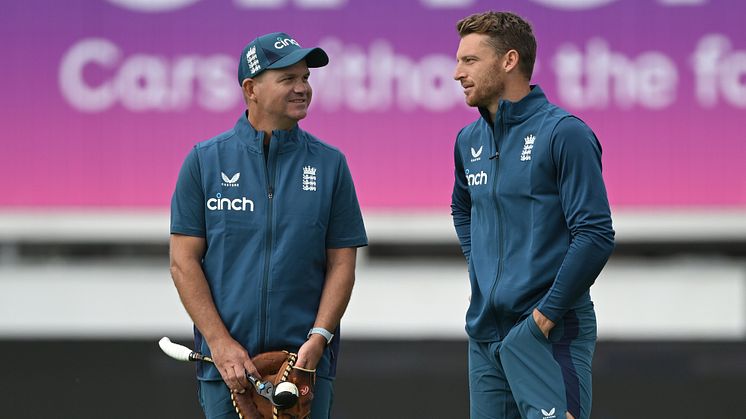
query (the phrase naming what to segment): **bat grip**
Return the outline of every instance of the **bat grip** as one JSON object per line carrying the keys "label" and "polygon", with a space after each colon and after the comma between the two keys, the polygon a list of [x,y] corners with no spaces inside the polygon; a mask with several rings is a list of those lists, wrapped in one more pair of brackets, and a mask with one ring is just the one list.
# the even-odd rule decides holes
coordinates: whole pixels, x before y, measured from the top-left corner
{"label": "bat grip", "polygon": [[[214,363],[213,359],[209,356],[204,355],[198,352],[192,352],[189,356],[190,361],[201,361],[205,362]],[[264,387],[261,385],[265,385],[269,382],[264,382],[254,377],[247,372],[245,375],[248,380],[257,388]]]}
{"label": "bat grip", "polygon": [[197,352],[191,352],[189,356],[190,361],[202,361],[211,363],[215,363],[214,362],[211,357],[202,354]]}

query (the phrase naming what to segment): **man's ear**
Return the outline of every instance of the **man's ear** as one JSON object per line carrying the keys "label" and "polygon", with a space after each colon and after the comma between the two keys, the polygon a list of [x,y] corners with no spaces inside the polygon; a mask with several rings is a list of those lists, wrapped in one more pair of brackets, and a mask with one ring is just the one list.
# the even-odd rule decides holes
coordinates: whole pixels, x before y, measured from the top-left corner
{"label": "man's ear", "polygon": [[256,80],[251,78],[245,78],[242,83],[242,89],[244,97],[247,101],[255,101],[256,99],[255,89],[256,85]]}
{"label": "man's ear", "polygon": [[503,68],[507,74],[515,69],[517,69],[520,57],[518,52],[514,49],[510,49],[504,56],[503,61]]}

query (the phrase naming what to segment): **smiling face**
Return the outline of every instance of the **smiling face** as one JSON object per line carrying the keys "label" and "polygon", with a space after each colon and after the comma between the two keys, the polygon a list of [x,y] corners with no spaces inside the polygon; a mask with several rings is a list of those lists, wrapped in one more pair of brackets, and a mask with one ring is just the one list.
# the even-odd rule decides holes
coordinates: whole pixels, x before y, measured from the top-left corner
{"label": "smiling face", "polygon": [[503,67],[503,57],[498,55],[494,47],[489,41],[489,35],[472,33],[462,37],[457,52],[457,64],[454,75],[454,79],[460,82],[464,90],[466,104],[470,106],[487,108],[493,114],[497,111],[500,98],[505,94],[506,74]]}
{"label": "smiling face", "polygon": [[309,83],[310,71],[303,60],[290,67],[272,70],[267,70],[251,81],[244,81],[251,84],[248,90],[249,111],[250,119],[256,119],[258,125],[272,129],[290,129],[296,125],[298,121],[306,117],[312,96],[312,89]]}

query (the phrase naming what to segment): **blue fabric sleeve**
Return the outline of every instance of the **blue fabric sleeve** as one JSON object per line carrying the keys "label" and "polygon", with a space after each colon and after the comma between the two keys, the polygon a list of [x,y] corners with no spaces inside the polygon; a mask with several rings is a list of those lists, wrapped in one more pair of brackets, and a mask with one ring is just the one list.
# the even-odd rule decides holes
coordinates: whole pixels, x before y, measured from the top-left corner
{"label": "blue fabric sleeve", "polygon": [[574,117],[568,117],[559,122],[552,137],[551,151],[557,170],[557,182],[564,215],[571,235],[571,241],[568,251],[551,287],[538,306],[539,311],[551,320],[557,322],[592,285],[614,249],[614,233],[606,191],[602,176],[601,147],[595,135],[586,124]]}
{"label": "blue fabric sleeve", "polygon": [[206,237],[205,216],[205,199],[201,179],[201,173],[199,159],[196,148],[193,148],[186,158],[179,173],[171,204],[171,222],[170,229],[171,233],[202,237]]}
{"label": "blue fabric sleeve", "polygon": [[340,156],[332,199],[330,218],[326,238],[326,248],[333,248],[358,247],[366,246],[368,242],[363,220],[356,194],[353,181],[345,157]]}
{"label": "blue fabric sleeve", "polygon": [[454,186],[452,194],[451,211],[452,218],[462,251],[468,263],[470,257],[471,241],[470,231],[471,221],[471,197],[468,188],[467,181],[459,148],[458,147],[458,135],[454,152],[455,176]]}

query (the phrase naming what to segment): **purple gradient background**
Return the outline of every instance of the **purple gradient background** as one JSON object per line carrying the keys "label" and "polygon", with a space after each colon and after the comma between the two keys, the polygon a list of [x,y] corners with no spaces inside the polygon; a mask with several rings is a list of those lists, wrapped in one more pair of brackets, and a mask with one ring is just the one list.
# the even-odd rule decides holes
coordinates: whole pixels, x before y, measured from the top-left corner
{"label": "purple gradient background", "polygon": [[[106,38],[122,48],[124,56],[141,53],[166,56],[226,54],[237,57],[243,45],[258,34],[279,30],[289,32],[307,47],[330,35],[365,49],[377,38],[390,42],[396,51],[415,60],[432,53],[454,56],[459,41],[453,23],[467,14],[496,7],[494,2],[478,1],[466,8],[429,10],[416,1],[381,0],[377,1],[349,0],[341,10],[301,10],[291,3],[280,10],[243,10],[229,0],[205,0],[177,11],[148,14],[125,10],[102,0],[55,1],[51,0],[19,0],[4,4],[0,20],[2,75],[0,82],[0,168],[0,208],[57,207],[167,208],[180,164],[192,145],[230,128],[243,110],[241,106],[226,112],[209,112],[193,104],[185,110],[134,112],[117,105],[101,113],[81,113],[68,104],[60,92],[58,74],[63,53],[84,38]],[[704,108],[696,101],[690,58],[700,38],[709,33],[723,34],[732,41],[734,50],[746,50],[745,12],[728,1],[711,0],[706,5],[668,8],[653,0],[620,0],[607,6],[580,12],[558,11],[525,0],[500,2],[500,8],[521,13],[533,23],[539,44],[539,70],[533,81],[541,84],[550,99],[576,113],[594,129],[604,146],[604,174],[612,205],[617,208],[746,207],[746,145],[740,121],[745,111],[723,102],[712,108]],[[344,107],[332,113],[312,104],[311,113],[301,126],[346,153],[364,209],[415,209],[448,208],[453,175],[452,143],[459,128],[477,118],[477,112],[463,105],[441,113],[396,110],[356,113]],[[576,110],[558,100],[557,80],[549,62],[561,43],[571,42],[584,50],[588,38],[603,37],[613,51],[632,57],[651,50],[663,52],[675,62],[679,75],[676,102],[663,110],[651,111],[638,106],[623,110],[613,104],[602,110]],[[85,73],[91,82],[111,77],[110,71],[94,72]]]}

